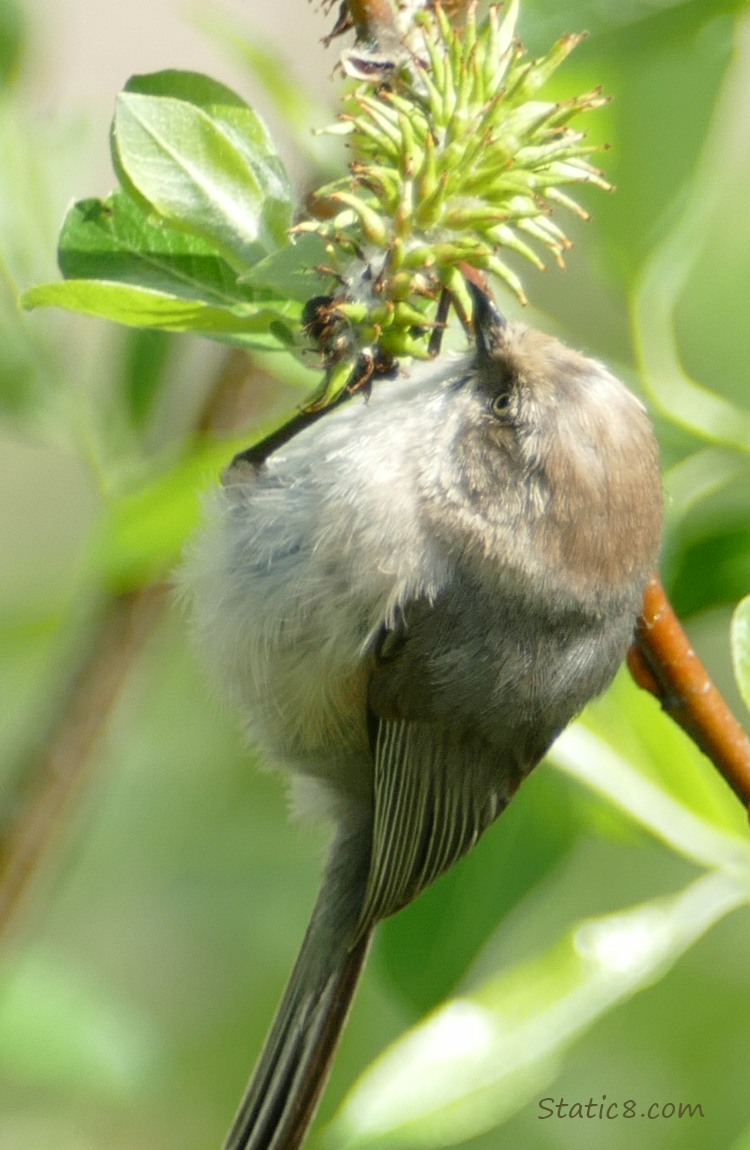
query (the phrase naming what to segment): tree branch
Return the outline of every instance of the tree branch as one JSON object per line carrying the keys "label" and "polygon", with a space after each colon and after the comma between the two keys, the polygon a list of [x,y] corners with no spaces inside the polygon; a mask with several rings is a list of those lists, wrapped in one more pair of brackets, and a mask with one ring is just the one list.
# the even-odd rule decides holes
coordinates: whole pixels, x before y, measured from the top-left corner
{"label": "tree branch", "polygon": [[628,666],[637,684],[656,696],[665,712],[679,725],[709,758],[743,804],[750,812],[750,740],[716,687],[693,649],[668,600],[657,575],[653,575],[646,588],[642,614],[638,622],[636,639],[628,655]]}
{"label": "tree branch", "polygon": [[[80,797],[107,728],[107,723],[129,673],[168,604],[168,589],[163,583],[121,594],[106,596],[94,625],[88,648],[68,681],[51,719],[17,771],[18,780],[5,803],[5,817],[0,819],[0,944],[10,935],[34,878],[54,851],[66,822]],[[233,350],[224,359],[208,390],[206,403],[195,422],[199,434],[226,423],[236,426],[249,417],[238,398],[252,365],[245,352]],[[227,392],[231,390],[233,403],[228,407]]]}
{"label": "tree branch", "polygon": [[22,901],[43,860],[60,833],[66,815],[70,814],[96,750],[106,731],[106,723],[136,657],[151,634],[164,605],[165,587],[156,587],[112,597],[106,605],[90,650],[68,688],[46,738],[44,750],[21,775],[22,782],[12,802],[13,818],[6,832],[0,835],[0,941],[7,936]]}

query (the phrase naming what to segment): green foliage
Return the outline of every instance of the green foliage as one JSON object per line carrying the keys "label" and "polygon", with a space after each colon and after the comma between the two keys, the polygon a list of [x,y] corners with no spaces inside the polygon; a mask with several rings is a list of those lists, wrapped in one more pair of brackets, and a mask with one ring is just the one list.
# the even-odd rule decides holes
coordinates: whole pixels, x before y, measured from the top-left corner
{"label": "green foliage", "polygon": [[[747,901],[748,885],[729,873],[705,876],[670,898],[662,898],[606,916],[576,922],[566,936],[537,957],[502,973],[472,992],[459,995],[435,1011],[376,1060],[347,1097],[331,1131],[331,1144],[348,1150],[452,1147],[501,1124],[515,1111],[539,1098],[556,1078],[567,1049],[605,1013],[666,974],[681,955],[713,924]],[[744,869],[749,875],[750,851]]]}
{"label": "green foliage", "polygon": [[0,1010],[0,1066],[19,1080],[26,1078],[35,1090],[42,1084],[56,1090],[79,1091],[96,1099],[107,1097],[116,1102],[120,1097],[147,1090],[149,1076],[163,1057],[158,1038],[145,1018],[137,1019],[126,1005],[117,1005],[108,993],[99,991],[82,972],[66,971],[51,953],[31,951],[19,973],[7,980]]}
{"label": "green foliage", "polygon": [[294,244],[288,233],[293,208],[287,175],[264,125],[247,104],[225,86],[197,73],[167,71],[131,79],[118,99],[112,130],[112,157],[123,188],[104,200],[90,199],[77,202],[67,214],[59,240],[58,261],[65,280],[33,287],[23,295],[24,307],[56,306],[128,325],[174,332],[194,331],[250,348],[273,350],[293,345],[298,338],[302,302],[316,292],[314,265],[324,254],[323,244],[313,236]]}
{"label": "green foliage", "polygon": [[240,269],[252,268],[253,264],[286,243],[286,230],[291,222],[290,191],[286,175],[263,124],[250,108],[230,90],[204,76],[174,71],[132,78],[118,99],[112,129],[112,159],[124,188],[170,225],[212,244]]}
{"label": "green foliage", "polygon": [[[25,307],[58,306],[124,323],[173,331],[193,330],[252,347],[263,346],[256,333],[269,332],[282,344],[293,346],[302,316],[284,307],[284,296],[259,292],[276,253],[293,251],[303,300],[337,283],[327,314],[328,337],[319,341],[327,376],[321,401],[333,399],[356,375],[362,354],[379,357],[388,365],[398,356],[428,357],[438,295],[445,288],[465,321],[471,309],[461,269],[465,265],[496,274],[526,303],[520,278],[504,254],[512,251],[538,268],[545,267],[534,245],[550,251],[560,265],[570,242],[550,214],[554,204],[587,215],[563,187],[591,183],[610,187],[587,157],[593,149],[569,123],[575,116],[605,103],[598,90],[560,102],[539,100],[540,91],[582,37],[564,35],[544,57],[527,60],[515,34],[519,0],[512,0],[501,20],[495,4],[480,25],[470,5],[465,27],[456,32],[440,8],[422,12],[417,20],[421,40],[390,68],[387,85],[360,84],[349,96],[337,128],[348,135],[351,174],[326,185],[314,197],[324,216],[297,224],[308,243],[291,248],[291,194],[286,173],[261,119],[234,92],[202,74],[175,71],[132,77],[118,98],[111,133],[113,163],[123,191],[105,201],[82,201],[68,215],[61,238],[59,263],[67,283],[44,285],[25,294]],[[326,278],[316,287],[316,268],[326,262]],[[377,290],[363,287],[375,277]]]}
{"label": "green foliage", "polygon": [[0,0],[0,87],[8,83],[13,77],[19,65],[24,46],[23,23],[23,17],[22,12],[16,0]]}
{"label": "green foliage", "polygon": [[[750,881],[745,813],[696,748],[624,674],[566,735],[470,857],[381,930],[309,1148],[448,1145],[533,1150],[747,1148],[748,912]],[[331,259],[322,240],[285,234],[294,199],[267,133],[243,99],[195,73],[165,72],[130,83],[117,106],[114,147],[122,188],[69,209],[58,244],[63,281],[52,285],[56,227],[72,197],[95,185],[89,171],[105,149],[69,121],[38,115],[12,70],[31,55],[21,40],[0,101],[0,409],[3,439],[2,578],[0,584],[1,816],[12,823],[20,775],[71,675],[102,597],[169,576],[199,514],[200,498],[236,449],[276,424],[315,380],[296,354],[303,302],[331,282],[313,269]],[[183,621],[175,611],[157,631],[122,694],[88,792],[30,906],[26,928],[0,970],[0,1141],[20,1150],[106,1145],[113,1150],[202,1150],[219,1142],[264,1035],[314,897],[323,832],[289,825],[278,780],[254,769],[231,716],[218,711],[186,649]],[[602,85],[615,99],[591,121],[596,141],[611,140],[606,166],[617,195],[580,197],[591,223],[572,222],[576,245],[566,272],[524,273],[528,294],[546,314],[530,318],[608,361],[638,388],[657,417],[669,501],[663,574],[712,675],[739,708],[750,699],[750,614],[745,597],[730,626],[729,605],[750,591],[746,282],[750,243],[744,202],[750,169],[743,104],[750,79],[743,3],[675,0],[671,3],[526,0],[520,28],[536,57],[572,28],[591,33],[549,85],[550,104]],[[230,363],[226,344],[248,350],[253,370],[251,429],[230,438],[197,430],[203,405]],[[540,1120],[539,1098],[600,1099],[700,1103],[702,1120]],[[28,305],[52,303],[137,326],[126,331],[66,314],[20,312],[15,302],[21,290]],[[264,92],[278,80],[284,107],[295,108],[289,68],[264,56]],[[163,123],[182,124],[179,151],[168,148]],[[307,135],[292,139],[291,150],[310,155]],[[245,55],[258,63],[256,27]],[[523,315],[508,291],[503,310]]]}
{"label": "green foliage", "polygon": [[734,612],[731,635],[733,664],[737,683],[746,706],[750,711],[750,595],[741,601]]}

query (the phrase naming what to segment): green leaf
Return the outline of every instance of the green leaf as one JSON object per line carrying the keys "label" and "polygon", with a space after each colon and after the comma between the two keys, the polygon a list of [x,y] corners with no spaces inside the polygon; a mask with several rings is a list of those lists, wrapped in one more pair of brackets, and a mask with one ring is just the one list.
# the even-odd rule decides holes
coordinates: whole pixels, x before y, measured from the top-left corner
{"label": "green leaf", "polygon": [[733,604],[745,593],[750,583],[750,530],[745,525],[747,518],[746,509],[742,506],[735,517],[727,517],[727,522],[717,522],[713,530],[708,529],[698,538],[689,541],[680,549],[674,544],[670,582],[671,601],[679,616],[684,618],[720,604]]}
{"label": "green leaf", "polygon": [[248,275],[242,277],[242,281],[257,289],[267,289],[283,299],[293,299],[303,303],[330,287],[331,279],[330,275],[316,271],[316,267],[326,261],[327,247],[322,238],[314,233],[304,233],[296,237],[289,245],[256,264]]}
{"label": "green leaf", "polygon": [[604,739],[590,731],[579,721],[566,729],[558,738],[549,752],[549,758],[560,769],[606,800],[672,850],[699,865],[741,870],[750,874],[750,846],[744,836],[698,815],[656,783],[649,779]]}
{"label": "green leaf", "polygon": [[176,345],[170,334],[154,329],[129,329],[122,349],[121,368],[115,391],[122,395],[134,427],[146,427],[167,377],[171,354]]}
{"label": "green leaf", "polygon": [[253,300],[253,291],[238,282],[237,273],[214,247],[201,239],[170,227],[153,214],[147,215],[135,201],[122,192],[115,192],[105,200],[89,199],[78,202],[68,212],[61,231],[58,248],[58,262],[65,278],[121,282],[223,307]]}
{"label": "green leaf", "polygon": [[200,511],[200,493],[212,479],[216,480],[236,452],[248,444],[246,434],[242,440],[214,442],[194,452],[136,491],[117,500],[103,524],[93,546],[92,565],[112,592],[128,590],[165,577],[175,565],[186,539],[198,524]]}
{"label": "green leaf", "polygon": [[731,625],[731,640],[732,658],[735,676],[741,695],[746,705],[750,711],[750,596],[746,596],[738,605],[734,613]]}
{"label": "green leaf", "polygon": [[312,266],[322,255],[320,246],[305,236],[256,265],[259,273],[241,279],[216,248],[201,238],[181,232],[141,208],[131,197],[119,190],[104,201],[96,199],[80,201],[68,213],[60,236],[58,258],[66,282],[33,287],[21,298],[24,307],[57,306],[129,325],[172,331],[197,331],[255,349],[276,350],[294,343],[304,301],[321,289],[323,281]]}
{"label": "green leaf", "polygon": [[545,953],[485,983],[479,990],[448,1002],[394,1044],[364,1073],[347,1097],[332,1127],[330,1143],[339,1150],[434,1148],[465,1143],[470,1138],[494,1127],[527,1104],[555,1077],[565,1050],[603,1014],[660,978],[688,948],[722,917],[748,900],[748,883],[734,874],[709,873],[675,895],[652,900],[634,908],[576,924],[565,938]]}
{"label": "green leaf", "polygon": [[259,154],[276,169],[279,176],[285,178],[283,166],[277,156],[273,139],[262,121],[238,94],[217,80],[201,73],[181,70],[164,70],[159,72],[131,76],[125,86],[124,91],[153,96],[177,99],[201,109],[222,124],[252,163]]}
{"label": "green leaf", "polygon": [[212,306],[199,300],[182,299],[174,295],[125,283],[79,280],[67,280],[33,287],[21,297],[23,307],[55,306],[128,325],[172,331],[193,331],[227,338],[240,345],[271,350],[284,346],[286,334],[292,340],[292,328],[298,324],[300,306],[292,302],[287,306],[261,307],[246,305],[222,308]]}
{"label": "green leaf", "polygon": [[247,268],[287,242],[286,230],[291,221],[291,200],[287,177],[259,118],[234,93],[208,78],[191,73],[169,72],[133,78],[118,98],[112,134],[113,160],[125,187],[147,202],[165,220],[215,245],[234,266]]}
{"label": "green leaf", "polygon": [[[653,825],[656,814],[663,830],[681,826],[681,810],[687,809],[700,820],[730,834],[744,836],[747,828],[746,816],[725,782],[688,735],[668,716],[662,712],[657,701],[650,693],[637,687],[627,669],[623,667],[606,693],[587,707],[582,720],[554,745],[551,756],[555,760],[559,752],[567,759],[568,767],[560,760],[559,764],[602,800],[615,817],[624,816],[660,837],[662,832]],[[700,830],[689,823],[682,835],[682,842],[700,841]],[[678,802],[678,808],[661,806],[661,795]],[[683,853],[681,844],[668,838],[671,849]],[[656,796],[647,788],[641,789],[642,780],[658,790]]]}

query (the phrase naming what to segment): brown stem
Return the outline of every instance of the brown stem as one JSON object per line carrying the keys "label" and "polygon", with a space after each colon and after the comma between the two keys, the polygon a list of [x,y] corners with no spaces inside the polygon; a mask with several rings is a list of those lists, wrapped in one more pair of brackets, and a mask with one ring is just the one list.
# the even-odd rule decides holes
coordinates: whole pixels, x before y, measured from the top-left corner
{"label": "brown stem", "polygon": [[750,740],[710,678],[706,670],[694,651],[669,602],[657,575],[653,575],[646,588],[642,612],[637,628],[636,639],[628,655],[629,668],[636,682],[656,696],[662,707],[711,760],[737,796],[750,812]]}
{"label": "brown stem", "polygon": [[45,749],[30,771],[23,772],[21,789],[14,797],[14,817],[6,832],[0,835],[0,940],[6,937],[29,885],[61,830],[64,815],[72,810],[74,798],[82,785],[95,750],[106,730],[106,722],[136,656],[151,634],[164,605],[164,587],[153,588],[112,597],[106,605],[91,649],[68,687],[45,742]]}

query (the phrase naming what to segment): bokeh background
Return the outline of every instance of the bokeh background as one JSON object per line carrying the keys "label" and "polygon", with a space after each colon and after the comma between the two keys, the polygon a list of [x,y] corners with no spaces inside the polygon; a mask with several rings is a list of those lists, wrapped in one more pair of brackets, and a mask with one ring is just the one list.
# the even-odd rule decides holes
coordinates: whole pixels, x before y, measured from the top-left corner
{"label": "bokeh background", "polygon": [[[194,4],[172,0],[0,0],[0,853],[14,840],[71,686],[114,595],[133,592],[172,566],[222,459],[301,399],[305,380],[266,356],[248,362],[205,340],[133,332],[67,314],[19,311],[18,292],[55,276],[56,233],[69,202],[113,187],[106,139],[115,96],[130,74],[175,66],[205,71],[240,91],[269,120],[301,194],[337,156],[309,134],[334,115],[337,49],[320,43],[332,20],[301,0],[206,0]],[[205,1150],[219,1145],[271,1018],[314,897],[325,830],[288,824],[280,780],[254,768],[234,722],[207,689],[180,610],[169,601],[155,614],[111,711],[88,715],[100,735],[69,800],[49,828],[47,848],[20,905],[0,924],[0,1148],[11,1150]],[[732,677],[728,631],[733,604],[750,590],[750,421],[747,414],[750,353],[750,13],[740,0],[524,0],[519,29],[531,51],[543,52],[563,31],[590,32],[559,75],[556,97],[601,85],[614,99],[586,125],[593,139],[610,145],[601,162],[618,191],[586,193],[593,221],[570,226],[577,242],[566,271],[524,274],[534,321],[611,363],[648,402],[662,442],[668,502],[663,578],[698,650],[740,714],[743,707]],[[573,924],[682,890],[699,874],[695,862],[644,830],[625,810],[545,763],[470,858],[380,931],[311,1143],[332,1148],[372,1144],[328,1123],[360,1072],[391,1042],[450,994],[545,956]],[[722,919],[623,1001],[604,1011],[525,1088],[509,1086],[506,1124],[470,1140],[480,1149],[750,1148],[750,916],[746,907]],[[712,769],[624,675],[586,717],[639,772],[723,834],[745,834],[743,813]],[[702,1119],[541,1120],[535,1098],[600,1098],[702,1105]],[[441,1144],[433,1131],[419,1145]]]}

